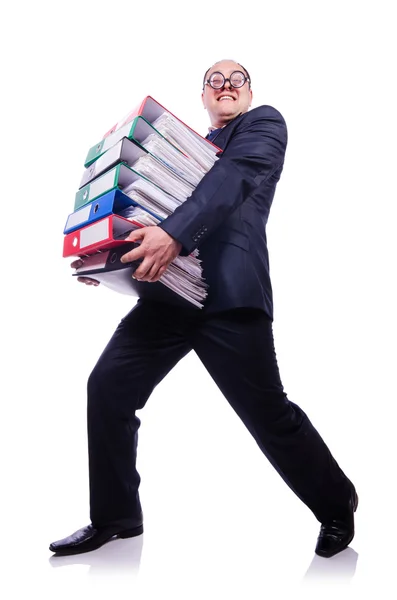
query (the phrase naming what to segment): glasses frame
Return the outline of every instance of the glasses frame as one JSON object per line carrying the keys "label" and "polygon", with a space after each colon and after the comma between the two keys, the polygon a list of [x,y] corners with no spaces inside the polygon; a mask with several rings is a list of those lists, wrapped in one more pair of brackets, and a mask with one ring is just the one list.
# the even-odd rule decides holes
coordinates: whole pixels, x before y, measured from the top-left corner
{"label": "glasses frame", "polygon": [[[205,81],[205,85],[209,85],[212,89],[217,90],[219,90],[225,87],[226,81],[229,81],[230,86],[235,89],[241,89],[245,84],[248,81],[250,87],[250,82],[251,82],[250,78],[245,75],[242,71],[237,70],[232,72],[229,78],[227,78],[220,72],[215,71],[211,74],[210,78]],[[215,75],[220,75],[223,79],[223,84],[219,87],[214,87],[211,83],[209,79]],[[244,79],[242,85],[238,86],[233,85],[231,81],[232,76],[237,73],[242,75]]]}

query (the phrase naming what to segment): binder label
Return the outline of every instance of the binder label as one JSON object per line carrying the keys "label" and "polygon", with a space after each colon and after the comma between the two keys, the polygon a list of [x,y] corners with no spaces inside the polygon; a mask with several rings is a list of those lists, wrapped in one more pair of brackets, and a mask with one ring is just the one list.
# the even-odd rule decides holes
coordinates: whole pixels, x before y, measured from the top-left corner
{"label": "binder label", "polygon": [[71,214],[68,219],[66,226],[66,229],[68,229],[76,226],[88,220],[90,214],[91,206],[89,203],[87,206]]}
{"label": "binder label", "polygon": [[80,235],[80,249],[84,248],[108,238],[109,222],[107,218],[96,223],[81,230]]}

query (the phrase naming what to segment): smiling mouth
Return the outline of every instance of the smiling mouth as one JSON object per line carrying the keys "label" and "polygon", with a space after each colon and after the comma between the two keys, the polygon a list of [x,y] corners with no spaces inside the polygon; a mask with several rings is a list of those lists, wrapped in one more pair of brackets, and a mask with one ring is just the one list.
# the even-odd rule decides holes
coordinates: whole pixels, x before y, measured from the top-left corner
{"label": "smiling mouth", "polygon": [[218,98],[218,102],[225,100],[234,101],[235,101],[235,98],[231,97],[233,96],[226,95],[224,96],[220,96],[222,97]]}

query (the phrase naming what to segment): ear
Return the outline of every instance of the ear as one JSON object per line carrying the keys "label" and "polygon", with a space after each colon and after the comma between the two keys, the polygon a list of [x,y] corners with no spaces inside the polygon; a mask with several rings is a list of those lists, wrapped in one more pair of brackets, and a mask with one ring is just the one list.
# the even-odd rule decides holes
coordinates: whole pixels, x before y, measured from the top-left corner
{"label": "ear", "polygon": [[251,106],[253,98],[253,94],[251,89],[249,93],[250,97],[250,101],[249,106]]}
{"label": "ear", "polygon": [[204,108],[205,109],[206,109],[206,105],[204,96],[204,92],[202,92],[201,97]]}

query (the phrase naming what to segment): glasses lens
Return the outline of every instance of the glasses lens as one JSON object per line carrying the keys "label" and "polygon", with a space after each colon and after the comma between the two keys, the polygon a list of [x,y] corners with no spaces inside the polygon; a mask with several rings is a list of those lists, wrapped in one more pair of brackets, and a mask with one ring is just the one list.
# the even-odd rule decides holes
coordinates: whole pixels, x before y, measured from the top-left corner
{"label": "glasses lens", "polygon": [[245,82],[245,77],[243,73],[238,71],[233,73],[232,73],[230,78],[231,84],[233,87],[237,87],[238,88],[243,86]]}
{"label": "glasses lens", "polygon": [[219,89],[223,87],[224,83],[224,78],[222,74],[220,73],[213,73],[210,78],[209,81],[210,85],[215,89]]}

